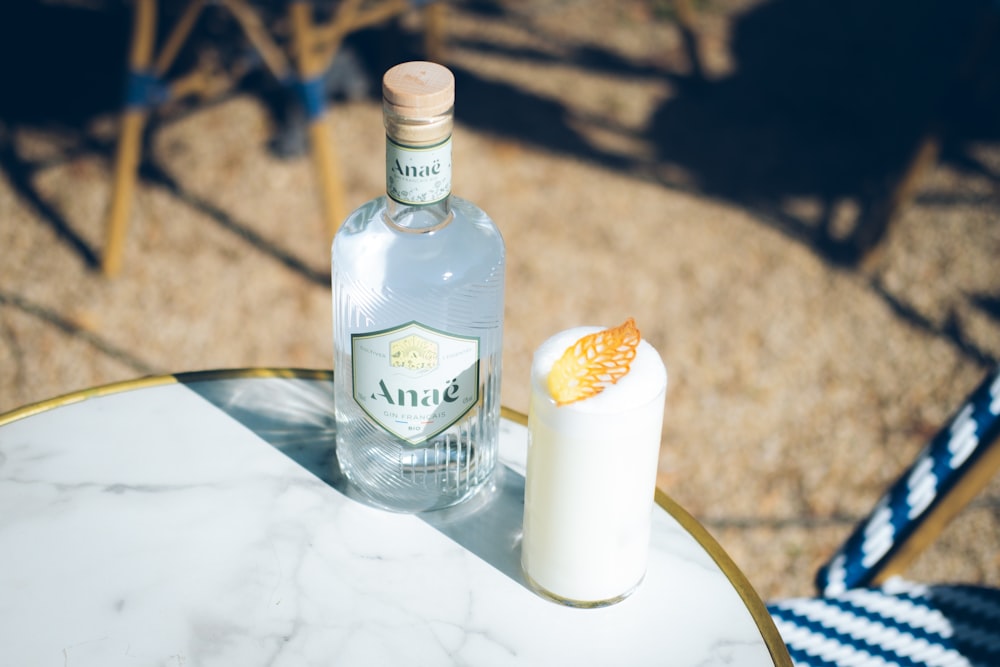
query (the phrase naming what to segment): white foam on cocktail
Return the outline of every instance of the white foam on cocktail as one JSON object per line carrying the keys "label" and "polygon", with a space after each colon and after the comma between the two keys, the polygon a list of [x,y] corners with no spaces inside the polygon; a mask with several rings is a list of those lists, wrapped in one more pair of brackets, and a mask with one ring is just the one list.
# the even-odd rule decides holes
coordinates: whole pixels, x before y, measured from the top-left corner
{"label": "white foam on cocktail", "polygon": [[[644,340],[640,340],[636,355],[627,374],[614,385],[610,385],[597,395],[562,407],[572,406],[572,410],[584,413],[616,413],[635,406],[637,400],[649,400],[666,387],[667,375],[663,362],[655,348]],[[531,370],[532,382],[536,388],[547,391],[547,379],[552,367],[571,345],[585,336],[602,331],[602,327],[582,326],[563,331],[554,335],[539,346],[535,353]]]}

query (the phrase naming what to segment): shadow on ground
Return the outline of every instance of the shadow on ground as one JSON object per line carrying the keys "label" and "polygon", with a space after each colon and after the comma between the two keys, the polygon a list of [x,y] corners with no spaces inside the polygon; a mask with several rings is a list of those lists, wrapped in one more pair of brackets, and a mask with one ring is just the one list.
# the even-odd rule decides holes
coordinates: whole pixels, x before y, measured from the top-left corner
{"label": "shadow on ground", "polygon": [[[661,77],[670,81],[675,91],[654,113],[644,135],[655,145],[655,159],[613,155],[595,146],[565,121],[570,112],[561,102],[455,67],[463,98],[458,117],[469,126],[631,173],[652,174],[667,186],[690,189],[746,207],[835,263],[857,260],[840,240],[879,207],[928,133],[941,139],[939,158],[960,169],[981,174],[1000,184],[1000,175],[968,150],[971,143],[1000,141],[1000,40],[996,40],[999,9],[984,0],[955,5],[941,0],[830,3],[817,0],[769,0],[733,18],[730,48],[734,69],[724,77],[698,76],[702,68],[671,69],[634,61],[596,45],[569,45],[569,59],[582,70],[631,77]],[[87,134],[91,118],[114,111],[120,100],[129,32],[128,8],[112,1],[99,11],[58,4],[12,3],[0,11],[0,58],[19,65],[0,73],[0,165],[20,193],[92,267],[98,255],[31,186],[33,164],[21,157],[9,138],[20,127],[53,127],[73,137],[72,149],[111,154],[113,141]],[[359,33],[350,39],[351,61],[328,76],[331,97],[377,93],[380,74],[391,63],[420,55],[413,38],[391,27]],[[241,88],[256,93],[274,113],[281,135],[272,142],[290,157],[306,150],[292,92],[258,72],[241,80]],[[248,50],[234,24],[218,11],[201,21],[194,39],[222,44],[223,57],[234,57]],[[474,42],[455,36],[458,45],[528,62],[549,63],[553,54],[486,41]],[[463,10],[494,19],[525,20],[497,1],[464,3]],[[146,150],[142,175],[184,194]],[[220,211],[205,210],[237,234],[244,228]],[[665,174],[686,173],[683,186]],[[294,268],[295,258],[277,257]],[[795,204],[807,200],[804,213]]]}
{"label": "shadow on ground", "polygon": [[[651,67],[593,47],[573,48],[573,62],[586,70],[631,77],[664,77],[678,91],[656,110],[646,131],[657,150],[655,169],[668,165],[682,169],[684,183],[661,177],[663,184],[718,197],[759,212],[789,235],[812,245],[829,260],[850,265],[859,258],[840,240],[873,215],[897,183],[916,152],[930,135],[940,142],[939,159],[962,170],[982,174],[1000,185],[1000,173],[979,161],[968,149],[972,142],[1000,140],[999,9],[983,1],[956,5],[938,0],[871,2],[861,0],[833,3],[808,0],[770,0],[734,18],[730,48],[734,72],[718,78],[696,76],[703,68],[675,71]],[[469,95],[460,112],[466,123],[625,170],[649,166],[601,152],[565,125],[567,110],[558,104],[463,73],[462,88]],[[520,48],[504,54],[511,58],[550,62],[552,55]],[[789,202],[805,199],[814,200],[806,216],[789,211]],[[464,44],[465,48],[498,51],[496,44]],[[484,14],[493,12],[480,2]]]}
{"label": "shadow on ground", "polygon": [[[966,3],[961,7],[945,2],[868,2],[857,0],[835,3],[795,0],[777,0],[762,4],[735,23],[732,44],[736,72],[669,101],[656,113],[650,128],[664,161],[678,164],[694,174],[700,190],[764,212],[794,235],[814,239],[829,259],[853,261],[837,243],[838,208],[848,205],[856,211],[854,225],[868,224],[875,208],[883,205],[916,152],[930,135],[941,142],[940,158],[960,168],[983,173],[1000,183],[1000,175],[979,162],[967,149],[971,141],[998,139],[996,73],[1000,58],[995,42],[998,11],[981,3]],[[794,198],[816,199],[819,208],[806,218],[787,212],[787,203]]]}

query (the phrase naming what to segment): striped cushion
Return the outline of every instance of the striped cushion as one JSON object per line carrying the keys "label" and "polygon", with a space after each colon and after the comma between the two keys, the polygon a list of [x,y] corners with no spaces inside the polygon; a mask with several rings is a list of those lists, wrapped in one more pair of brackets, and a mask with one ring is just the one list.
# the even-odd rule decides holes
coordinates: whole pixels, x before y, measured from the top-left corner
{"label": "striped cushion", "polygon": [[920,585],[894,578],[880,588],[860,588],[821,598],[804,598],[773,602],[768,608],[796,666],[826,667],[925,666],[946,667],[971,666],[1000,667],[1000,590],[967,585]]}

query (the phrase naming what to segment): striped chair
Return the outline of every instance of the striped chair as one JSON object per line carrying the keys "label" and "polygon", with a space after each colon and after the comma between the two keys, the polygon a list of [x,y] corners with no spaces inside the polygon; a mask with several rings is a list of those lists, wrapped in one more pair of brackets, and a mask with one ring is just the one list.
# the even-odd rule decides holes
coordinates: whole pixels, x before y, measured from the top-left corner
{"label": "striped chair", "polygon": [[796,665],[813,667],[880,666],[1000,666],[1000,590],[971,585],[926,585],[909,582],[899,577],[916,555],[937,536],[949,520],[979,492],[1000,466],[1000,366],[991,373],[881,499],[873,510],[817,575],[818,597],[777,601],[767,605]]}

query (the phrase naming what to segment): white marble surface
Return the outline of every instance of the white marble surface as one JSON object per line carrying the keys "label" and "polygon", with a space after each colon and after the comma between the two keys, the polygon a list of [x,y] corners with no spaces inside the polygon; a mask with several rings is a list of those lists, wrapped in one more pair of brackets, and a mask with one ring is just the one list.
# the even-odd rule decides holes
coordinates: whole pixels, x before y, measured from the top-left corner
{"label": "white marble surface", "polygon": [[329,383],[310,379],[250,378],[171,383],[111,393],[18,419],[0,427],[0,665],[115,666],[120,665],[205,666],[418,665],[772,665],[757,626],[733,586],[702,547],[668,513],[657,510],[650,566],[646,579],[633,596],[609,609],[583,610],[562,607],[536,596],[523,584],[517,564],[526,431],[506,420],[501,453],[506,463],[498,493],[483,507],[433,519],[378,511],[347,497],[333,471]]}

